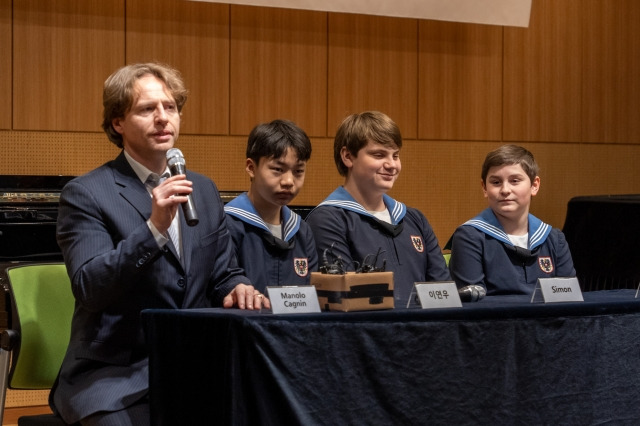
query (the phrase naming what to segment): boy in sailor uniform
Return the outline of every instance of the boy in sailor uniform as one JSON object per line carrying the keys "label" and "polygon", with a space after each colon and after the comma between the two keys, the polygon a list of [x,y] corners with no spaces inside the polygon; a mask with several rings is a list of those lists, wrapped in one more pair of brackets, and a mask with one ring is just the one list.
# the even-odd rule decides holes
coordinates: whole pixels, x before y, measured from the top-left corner
{"label": "boy in sailor uniform", "polygon": [[310,141],[306,133],[292,122],[284,120],[275,120],[255,127],[249,135],[246,153],[246,169],[251,181],[249,190],[229,202],[225,207],[227,225],[230,231],[239,263],[257,290],[263,293],[268,285],[305,285],[310,283],[310,272],[317,270],[318,260],[312,233],[300,216],[287,207],[300,190],[304,182],[306,164],[310,157],[312,149]]}
{"label": "boy in sailor uniform", "polygon": [[457,228],[452,238],[450,266],[451,274],[459,288],[469,285],[481,285],[485,287],[488,295],[517,294],[531,295],[539,278],[557,277],[574,277],[575,271],[568,245],[561,231],[548,225],[529,213],[531,198],[538,193],[540,186],[539,168],[532,154],[524,148],[513,145],[505,145],[487,154],[482,169],[482,188],[489,207],[477,216]]}
{"label": "boy in sailor uniform", "polygon": [[338,129],[334,142],[334,159],[339,172],[345,178],[344,185],[339,187],[311,212],[306,219],[314,234],[319,255],[323,256],[327,249],[328,262],[340,257],[348,270],[353,270],[367,258],[372,262],[377,260],[375,267],[382,267],[384,262],[387,271],[392,271],[394,275],[394,296],[396,308],[405,307],[415,282],[450,280],[450,276],[436,237],[428,221],[420,211],[406,206],[386,194],[393,186],[401,170],[399,154],[402,144],[401,134],[396,124],[385,114],[375,111],[352,115],[346,118]]}

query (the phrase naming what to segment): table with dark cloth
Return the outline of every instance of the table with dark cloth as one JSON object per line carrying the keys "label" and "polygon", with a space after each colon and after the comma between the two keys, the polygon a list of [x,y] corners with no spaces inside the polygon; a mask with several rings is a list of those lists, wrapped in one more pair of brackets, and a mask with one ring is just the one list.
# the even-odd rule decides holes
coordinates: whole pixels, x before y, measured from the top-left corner
{"label": "table with dark cloth", "polygon": [[145,310],[142,314],[150,352],[150,399],[153,425],[388,425],[457,424],[547,425],[640,424],[640,301],[633,290],[610,290],[584,293],[584,303],[530,303],[527,296],[494,296],[453,309],[401,309],[382,311],[280,315],[224,309],[179,310]]}

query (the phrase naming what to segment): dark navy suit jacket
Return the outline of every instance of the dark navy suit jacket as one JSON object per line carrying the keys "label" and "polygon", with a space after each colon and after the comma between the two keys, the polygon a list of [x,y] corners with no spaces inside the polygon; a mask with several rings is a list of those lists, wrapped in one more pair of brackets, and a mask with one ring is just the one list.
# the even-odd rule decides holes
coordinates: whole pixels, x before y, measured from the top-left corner
{"label": "dark navy suit jacket", "polygon": [[62,250],[76,300],[69,347],[50,397],[52,408],[70,424],[101,410],[113,411],[124,408],[145,396],[148,391],[148,358],[140,316],[141,310],[149,308],[198,308],[220,305],[224,297],[239,283],[251,283],[237,266],[229,233],[225,225],[223,206],[217,189],[211,179],[188,171],[187,176],[193,183],[193,198],[199,214],[200,223],[189,228],[179,208],[182,234],[183,254],[181,260],[177,257],[171,243],[160,249],[146,223],[151,213],[151,197],[121,152],[116,159],[68,183],[61,194],[57,233],[58,242]]}

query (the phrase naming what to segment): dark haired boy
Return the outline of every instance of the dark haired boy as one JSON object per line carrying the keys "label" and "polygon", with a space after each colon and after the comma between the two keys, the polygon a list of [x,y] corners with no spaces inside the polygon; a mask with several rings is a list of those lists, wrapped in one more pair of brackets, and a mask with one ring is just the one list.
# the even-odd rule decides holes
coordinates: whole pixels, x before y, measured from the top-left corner
{"label": "dark haired boy", "polygon": [[226,205],[227,224],[233,240],[239,263],[258,291],[264,291],[267,286],[278,285],[305,285],[310,283],[310,272],[317,269],[318,259],[312,234],[308,226],[299,215],[287,207],[300,190],[304,182],[306,166],[312,151],[310,140],[304,131],[292,122],[284,120],[275,120],[255,127],[249,135],[246,153],[246,169],[251,181],[248,192],[241,194]]}

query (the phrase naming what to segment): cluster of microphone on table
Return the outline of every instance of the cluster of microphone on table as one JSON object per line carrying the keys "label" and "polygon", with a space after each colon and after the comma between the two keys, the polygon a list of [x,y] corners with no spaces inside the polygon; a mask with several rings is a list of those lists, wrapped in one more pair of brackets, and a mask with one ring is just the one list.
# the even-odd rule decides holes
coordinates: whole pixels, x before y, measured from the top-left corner
{"label": "cluster of microphone on table", "polygon": [[[332,250],[333,243],[330,248],[324,250],[322,261],[319,271],[324,274],[343,275],[346,273],[346,266],[344,260],[339,256],[334,255]],[[379,255],[384,252],[379,248],[375,255],[371,254],[367,255],[361,263],[354,260],[354,268],[356,273],[384,272],[386,267],[386,259],[382,259],[382,266],[377,266]],[[477,285],[468,285],[458,289],[461,302],[476,302],[482,299],[486,296],[486,290],[483,286]],[[332,259],[331,263],[329,260],[330,255]]]}

